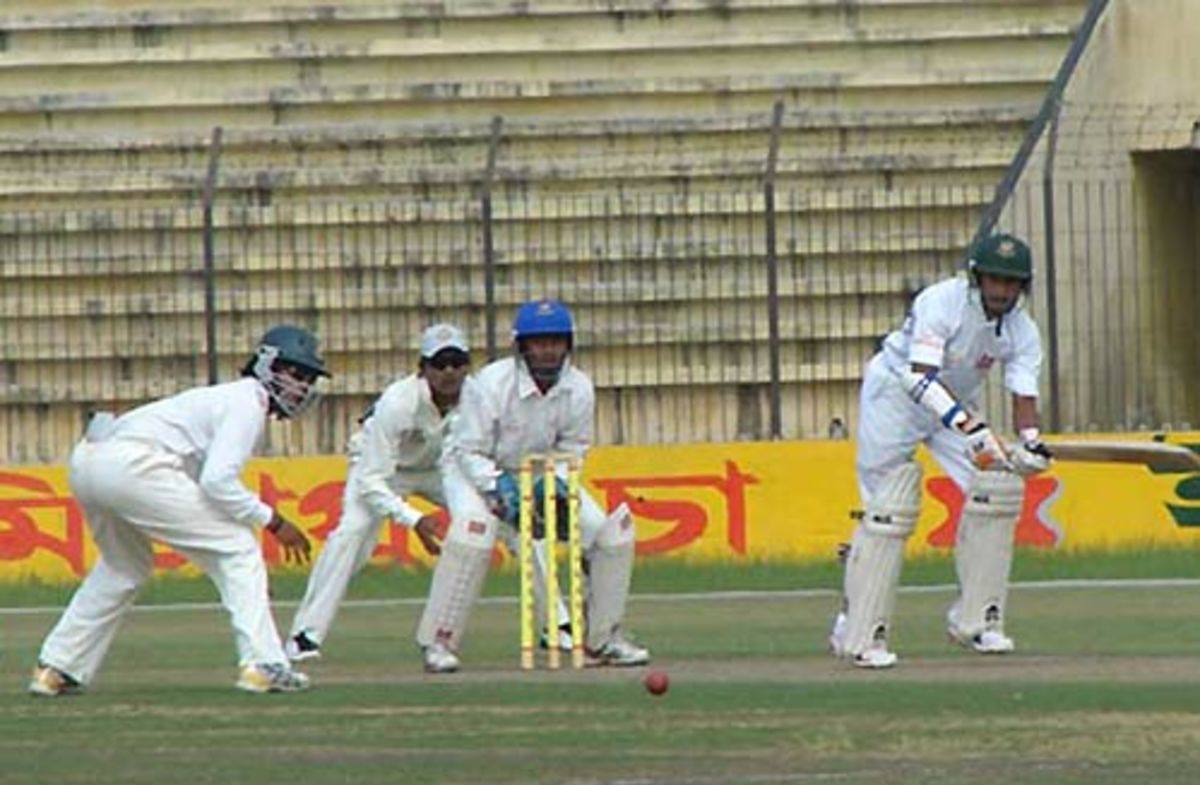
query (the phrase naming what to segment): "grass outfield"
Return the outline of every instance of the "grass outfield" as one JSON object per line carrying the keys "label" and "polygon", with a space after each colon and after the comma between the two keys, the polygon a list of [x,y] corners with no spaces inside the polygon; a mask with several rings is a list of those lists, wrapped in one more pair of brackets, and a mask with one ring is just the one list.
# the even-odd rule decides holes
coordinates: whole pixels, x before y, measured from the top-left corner
{"label": "grass outfield", "polygon": [[[797,563],[782,561],[690,564],[674,560],[655,559],[639,561],[634,578],[634,592],[659,593],[741,590],[839,589],[842,569],[833,558]],[[1013,578],[1016,582],[1077,579],[1200,578],[1200,546],[1193,548],[1158,548],[1130,549],[1119,552],[1065,552],[1023,548],[1014,560]],[[425,570],[369,566],[351,583],[350,599],[424,598],[428,588],[429,572]],[[206,578],[185,576],[161,576],[146,586],[138,598],[142,605],[181,602],[212,602],[217,592]],[[76,583],[55,584],[27,581],[22,583],[0,582],[0,607],[65,606],[75,589]],[[952,558],[938,553],[906,560],[902,580],[905,585],[920,586],[948,584],[956,580]],[[274,598],[283,601],[300,600],[308,577],[305,570],[287,569],[272,576]],[[516,573],[507,569],[489,577],[484,589],[484,596],[516,596]]]}
{"label": "grass outfield", "polygon": [[[822,644],[834,600],[833,592],[696,597],[679,593],[704,589],[830,589],[837,574],[829,565],[705,568],[647,563],[634,577],[639,592],[666,592],[633,600],[629,622],[673,680],[666,696],[653,698],[640,687],[641,672],[610,669],[524,674],[515,669],[515,605],[489,601],[476,609],[462,674],[435,677],[423,675],[410,638],[420,606],[414,602],[352,604],[343,610],[321,661],[308,668],[316,687],[301,695],[249,696],[233,691],[232,645],[223,612],[213,607],[149,607],[130,614],[97,684],[85,696],[39,701],[23,695],[28,668],[57,611],[37,609],[55,588],[26,586],[25,607],[4,611],[0,673],[0,784],[29,783],[544,783],[647,785],[834,782],[1011,785],[1030,783],[1195,783],[1200,756],[1200,586],[1017,587],[1012,594],[1009,630],[1019,642],[1017,655],[982,659],[945,643],[940,623],[950,590],[905,591],[899,598],[895,642],[902,664],[890,673],[860,672],[828,658]],[[1146,552],[1119,557],[1019,555],[1019,578],[1200,578],[1196,552]],[[357,598],[422,594],[428,575],[371,570],[353,588]],[[212,599],[212,591],[199,581],[157,581],[146,593],[152,601]],[[953,566],[941,558],[907,565],[905,584],[949,583]],[[298,596],[301,580],[275,580],[277,596]],[[500,594],[512,585],[501,575],[488,590]],[[277,615],[286,624],[293,608],[284,604]]]}

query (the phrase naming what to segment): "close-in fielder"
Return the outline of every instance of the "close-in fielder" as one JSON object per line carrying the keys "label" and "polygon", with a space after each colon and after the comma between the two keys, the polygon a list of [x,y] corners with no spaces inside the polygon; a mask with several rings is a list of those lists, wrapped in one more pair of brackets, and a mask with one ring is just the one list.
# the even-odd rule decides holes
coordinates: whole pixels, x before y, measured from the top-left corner
{"label": "close-in fielder", "polygon": [[[898,659],[889,647],[891,618],[906,541],[919,515],[922,470],[913,460],[921,443],[965,494],[954,555],[960,592],[947,614],[947,631],[951,639],[974,651],[990,655],[1013,651],[1014,641],[1004,633],[1005,608],[1015,529],[1023,501],[1024,476],[1048,469],[1049,455],[1040,438],[1037,399],[1042,353],[1038,329],[1020,299],[1032,281],[1032,258],[1026,243],[1010,235],[1000,234],[983,239],[972,251],[967,277],[957,276],[932,285],[918,294],[902,327],[887,336],[880,351],[868,363],[861,390],[856,466],[864,512],[853,536],[845,566],[843,610],[835,618],[830,643],[832,652],[864,668],[887,668]],[[1013,422],[1020,441],[1010,450],[975,413],[986,374],[995,363],[1003,365],[1003,382],[1012,396]]]}
{"label": "close-in fielder", "polygon": [[[390,384],[371,407],[360,430],[350,439],[350,466],[345,486],[341,517],[316,561],[285,645],[290,659],[295,662],[318,658],[352,577],[367,563],[377,543],[380,526],[389,519],[412,529],[431,556],[440,554],[437,515],[420,511],[408,501],[414,494],[437,506],[444,506],[440,460],[445,430],[465,386],[469,386],[470,345],[458,327],[445,323],[429,326],[420,337],[418,371]],[[435,657],[425,665],[432,673],[452,670],[449,664]]]}
{"label": "close-in fielder", "polygon": [[[519,500],[515,478],[523,457],[543,453],[571,453],[581,462],[592,440],[595,392],[590,378],[570,362],[575,327],[568,307],[554,300],[535,300],[519,307],[513,325],[514,354],[483,367],[464,394],[443,455],[443,480],[451,521],[434,574],[430,595],[417,629],[417,640],[427,656],[457,665],[469,614],[478,597],[499,527],[517,524]],[[581,491],[579,519],[583,551],[588,567],[586,647],[591,664],[631,666],[648,663],[650,652],[626,639],[622,629],[634,558],[635,534],[632,515],[624,503],[607,515],[589,494]]]}
{"label": "close-in fielder", "polygon": [[74,448],[69,464],[69,484],[84,513],[101,556],[44,642],[28,690],[35,695],[52,696],[78,692],[95,678],[123,617],[153,570],[152,540],[165,543],[200,567],[214,581],[233,627],[240,671],[236,687],[254,693],[299,691],[310,686],[306,675],[291,670],[270,611],[267,572],[256,530],[263,526],[281,542],[286,560],[308,561],[310,544],[301,530],[258,498],[241,482],[242,469],[261,439],[268,417],[292,418],[313,403],[317,378],[328,375],[311,332],[282,324],[266,331],[238,381],[195,388],[135,409],[114,420],[94,418],[85,438]]}

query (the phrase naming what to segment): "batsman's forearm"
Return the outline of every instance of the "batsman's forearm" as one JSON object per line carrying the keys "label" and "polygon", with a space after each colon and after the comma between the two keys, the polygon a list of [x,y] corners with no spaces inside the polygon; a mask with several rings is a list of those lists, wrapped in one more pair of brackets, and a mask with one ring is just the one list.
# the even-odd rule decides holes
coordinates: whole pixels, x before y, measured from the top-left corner
{"label": "batsman's forearm", "polygon": [[1040,418],[1038,410],[1038,398],[1030,396],[1013,395],[1013,419],[1014,429],[1019,433],[1032,429],[1036,430],[1040,428]]}

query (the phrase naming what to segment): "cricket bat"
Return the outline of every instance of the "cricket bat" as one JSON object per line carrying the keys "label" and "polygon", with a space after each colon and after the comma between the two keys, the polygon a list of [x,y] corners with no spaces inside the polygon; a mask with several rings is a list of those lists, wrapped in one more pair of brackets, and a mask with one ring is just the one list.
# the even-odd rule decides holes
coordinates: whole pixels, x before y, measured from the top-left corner
{"label": "cricket bat", "polygon": [[1200,471],[1200,455],[1180,445],[1149,441],[1142,442],[1076,441],[1047,441],[1046,445],[1054,459],[1065,461],[1092,462],[1112,462],[1142,464],[1155,473],[1183,473]]}

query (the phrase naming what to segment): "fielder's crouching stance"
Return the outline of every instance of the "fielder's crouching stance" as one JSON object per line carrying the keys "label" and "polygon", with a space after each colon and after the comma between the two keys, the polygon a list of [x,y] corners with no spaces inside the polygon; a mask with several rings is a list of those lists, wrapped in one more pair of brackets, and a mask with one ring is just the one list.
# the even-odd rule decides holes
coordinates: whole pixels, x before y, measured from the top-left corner
{"label": "fielder's crouching stance", "polygon": [[[843,609],[835,618],[829,644],[833,653],[863,668],[887,668],[898,661],[889,646],[891,620],[905,545],[919,515],[922,473],[913,459],[918,445],[924,443],[940,466],[964,492],[964,506],[958,529],[955,557],[960,594],[947,613],[947,632],[952,640],[978,653],[997,654],[1013,651],[1015,642],[1004,633],[1005,608],[1015,529],[1023,501],[1024,476],[1048,469],[1049,456],[1038,435],[1037,393],[1042,356],[1037,326],[1021,307],[1021,296],[1033,278],[1030,249],[1016,237],[1001,234],[986,239],[972,250],[969,277],[944,280],[920,292],[902,328],[890,334],[867,368],[861,391],[856,467],[865,511],[855,531],[846,560]],[[1014,424],[1021,439],[1011,450],[984,423],[967,412],[977,402],[986,373],[997,361],[1003,365],[1005,386],[1012,394]]]}
{"label": "fielder's crouching stance", "polygon": [[[516,355],[490,363],[477,374],[474,385],[465,391],[443,453],[443,483],[451,521],[416,636],[430,670],[456,667],[470,611],[478,597],[499,528],[517,524],[519,500],[515,478],[523,457],[536,453],[572,453],[581,461],[591,442],[594,412],[594,388],[589,378],[569,361],[575,327],[569,310],[558,301],[542,300],[527,303],[518,310],[513,328]],[[640,665],[649,662],[649,651],[627,640],[621,632],[633,566],[635,533],[631,514],[625,505],[607,515],[587,493],[581,491],[580,522],[582,544],[588,567],[586,646],[591,664]]]}
{"label": "fielder's crouching stance", "polygon": [[84,513],[101,555],[43,644],[29,688],[34,695],[53,696],[76,692],[92,681],[141,585],[152,575],[154,557],[151,541],[164,542],[201,568],[216,585],[233,627],[240,671],[236,687],[251,692],[293,692],[309,687],[308,678],[290,668],[271,613],[266,568],[256,531],[261,526],[274,534],[289,560],[308,561],[310,544],[301,530],[245,488],[239,476],[262,436],[268,417],[293,418],[315,401],[317,378],[328,375],[311,332],[284,324],[266,331],[238,381],[195,388],[135,409],[114,420],[94,418],[85,438],[77,444],[70,459],[69,484]]}

